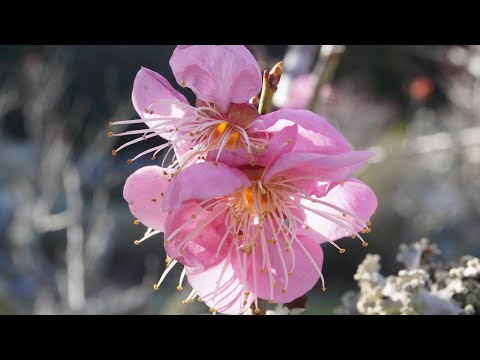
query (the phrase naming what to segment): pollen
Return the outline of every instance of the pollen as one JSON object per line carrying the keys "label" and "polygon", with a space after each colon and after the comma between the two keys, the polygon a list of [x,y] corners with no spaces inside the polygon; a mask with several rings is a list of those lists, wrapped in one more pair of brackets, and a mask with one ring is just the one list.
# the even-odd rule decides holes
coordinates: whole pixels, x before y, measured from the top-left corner
{"label": "pollen", "polygon": [[138,225],[140,222],[137,218],[134,222],[134,225]]}
{"label": "pollen", "polygon": [[216,133],[217,137],[220,137],[224,135],[227,131],[231,129],[228,141],[226,142],[225,147],[227,149],[232,149],[236,144],[240,136],[239,132],[234,128],[233,129],[232,125],[226,122],[223,122],[218,125],[216,129]]}

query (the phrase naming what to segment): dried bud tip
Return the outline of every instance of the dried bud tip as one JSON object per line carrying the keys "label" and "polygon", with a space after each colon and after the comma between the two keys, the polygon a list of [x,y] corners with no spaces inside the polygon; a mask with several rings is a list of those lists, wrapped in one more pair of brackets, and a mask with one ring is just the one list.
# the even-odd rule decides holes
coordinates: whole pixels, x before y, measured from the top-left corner
{"label": "dried bud tip", "polygon": [[281,61],[274,66],[270,72],[271,75],[278,76],[282,74],[283,70],[283,62]]}

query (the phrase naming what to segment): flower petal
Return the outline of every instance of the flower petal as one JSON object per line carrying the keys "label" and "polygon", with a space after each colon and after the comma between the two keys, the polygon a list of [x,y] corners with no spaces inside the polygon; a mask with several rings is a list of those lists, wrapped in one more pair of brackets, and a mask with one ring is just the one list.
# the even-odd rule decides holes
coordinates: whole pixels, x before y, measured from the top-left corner
{"label": "flower petal", "polygon": [[324,154],[335,154],[350,151],[351,147],[345,138],[327,121],[317,114],[306,110],[291,110],[288,109],[276,111],[262,116],[258,119],[265,121],[265,126],[269,127],[282,119],[293,121],[299,127],[298,132],[298,138],[296,144],[295,151],[301,151],[316,152]]}
{"label": "flower petal", "polygon": [[192,89],[201,100],[214,103],[219,106],[222,112],[226,112],[230,103],[246,103],[253,96],[259,94],[262,84],[262,77],[260,69],[254,57],[244,46],[234,45],[201,45],[187,46],[183,45],[176,48],[170,60],[170,65],[178,83]]}
{"label": "flower petal", "polygon": [[123,196],[128,203],[132,214],[146,226],[162,232],[164,228],[165,219],[167,215],[162,209],[162,195],[166,190],[168,183],[163,174],[164,169],[158,166],[146,166],[138,170],[127,178],[123,191]]}
{"label": "flower petal", "polygon": [[[221,313],[235,315],[240,314],[249,308],[255,297],[251,292],[247,297],[244,293],[242,282],[231,264],[228,260],[224,260],[216,266],[205,271],[197,268],[193,268],[185,267],[188,281],[193,288],[207,305],[212,308]],[[219,281],[218,289],[215,295],[216,284]]]}
{"label": "flower petal", "polygon": [[163,207],[165,211],[170,211],[176,209],[184,202],[191,200],[206,200],[224,196],[235,193],[240,188],[252,185],[247,176],[240,170],[231,168],[221,163],[215,164],[211,162],[205,162],[192,165],[181,171],[173,180],[166,191],[163,203]]}
{"label": "flower petal", "polygon": [[[260,246],[255,250],[255,254],[246,255],[242,253],[242,256],[247,256],[246,264],[247,286],[260,298],[267,300],[272,300],[276,303],[288,303],[303,295],[314,287],[319,280],[323,262],[323,252],[320,246],[313,239],[299,234],[298,237],[293,243],[291,248],[287,251],[283,242],[279,241],[275,244],[268,243],[265,250]],[[264,250],[268,252],[268,254],[266,262],[270,261],[272,272],[271,274],[273,286],[270,285],[270,276],[267,265],[263,263]],[[257,285],[255,288],[254,272],[253,266],[255,268],[257,281]],[[282,257],[285,264],[283,267]]]}
{"label": "flower petal", "polygon": [[282,154],[274,163],[265,170],[264,177],[265,181],[268,181],[274,177],[281,174],[287,178],[291,177],[312,176],[318,177],[317,181],[322,181],[343,180],[357,170],[365,165],[375,153],[364,151],[352,151],[347,153],[335,155],[327,155],[315,153],[294,151],[294,152]]}
{"label": "flower petal", "polygon": [[[202,210],[198,205],[198,201],[190,201],[170,213],[165,222],[165,228],[164,235],[166,252],[169,257],[173,258],[184,265],[201,269],[207,269],[215,265],[224,260],[227,252],[227,246],[222,246],[217,257],[217,249],[227,231],[224,224],[225,216],[225,212],[221,213],[210,210]],[[170,235],[180,228],[182,229],[169,240]],[[230,236],[227,240],[231,241]]]}
{"label": "flower petal", "polygon": [[[369,186],[357,179],[348,179],[341,185],[336,186],[327,193],[324,197],[320,198],[321,201],[327,202],[359,217],[366,223],[374,213],[377,207],[377,199],[374,192]],[[349,224],[353,231],[348,230],[323,217],[313,213],[307,210],[307,224],[313,229],[332,241],[345,237],[351,236],[353,232],[358,232],[365,227],[354,219],[351,215],[347,214],[344,218]],[[302,204],[316,210],[339,216],[342,216],[342,212],[321,204],[302,200]]]}
{"label": "flower petal", "polygon": [[[137,112],[141,118],[146,119],[160,117],[164,117],[183,118],[186,114],[189,104],[186,98],[180,93],[172,87],[168,80],[159,74],[149,69],[143,67],[138,72],[135,78],[132,93],[132,102]],[[150,121],[146,123],[149,127],[154,127],[161,122]],[[172,101],[158,102],[160,100],[170,100]]]}

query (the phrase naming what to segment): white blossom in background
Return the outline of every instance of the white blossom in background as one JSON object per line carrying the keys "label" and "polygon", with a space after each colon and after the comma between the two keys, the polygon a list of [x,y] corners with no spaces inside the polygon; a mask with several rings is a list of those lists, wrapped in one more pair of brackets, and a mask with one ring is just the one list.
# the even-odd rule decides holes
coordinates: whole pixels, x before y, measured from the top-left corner
{"label": "white blossom in background", "polygon": [[342,298],[342,306],[336,310],[336,314],[389,315],[455,315],[466,314],[471,315],[480,313],[480,260],[472,256],[463,256],[457,264],[448,264],[440,258],[440,252],[436,245],[429,243],[428,239],[423,239],[410,245],[402,244],[397,258],[406,268],[399,271],[398,275],[384,277],[380,272],[381,267],[380,263],[381,257],[377,254],[368,254],[358,268],[354,278],[357,282],[360,290],[347,292]]}

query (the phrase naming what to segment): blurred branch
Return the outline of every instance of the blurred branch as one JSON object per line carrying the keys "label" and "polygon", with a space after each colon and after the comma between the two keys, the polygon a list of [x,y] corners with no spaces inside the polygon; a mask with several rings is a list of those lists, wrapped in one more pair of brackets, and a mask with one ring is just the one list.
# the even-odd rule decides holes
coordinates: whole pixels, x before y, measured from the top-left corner
{"label": "blurred branch", "polygon": [[345,50],[345,45],[321,45],[319,59],[314,69],[314,73],[316,81],[313,90],[312,97],[310,100],[308,108],[312,111],[317,107],[320,90],[322,86],[332,81],[336,70],[340,61],[341,57]]}
{"label": "blurred branch", "polygon": [[71,212],[75,220],[67,229],[67,243],[66,256],[67,272],[68,304],[72,310],[76,310],[82,307],[85,302],[85,287],[83,253],[84,255],[84,237],[82,225],[82,209],[83,205],[82,196],[80,188],[80,178],[77,168],[70,166],[63,171],[63,180],[66,198],[67,206]]}

